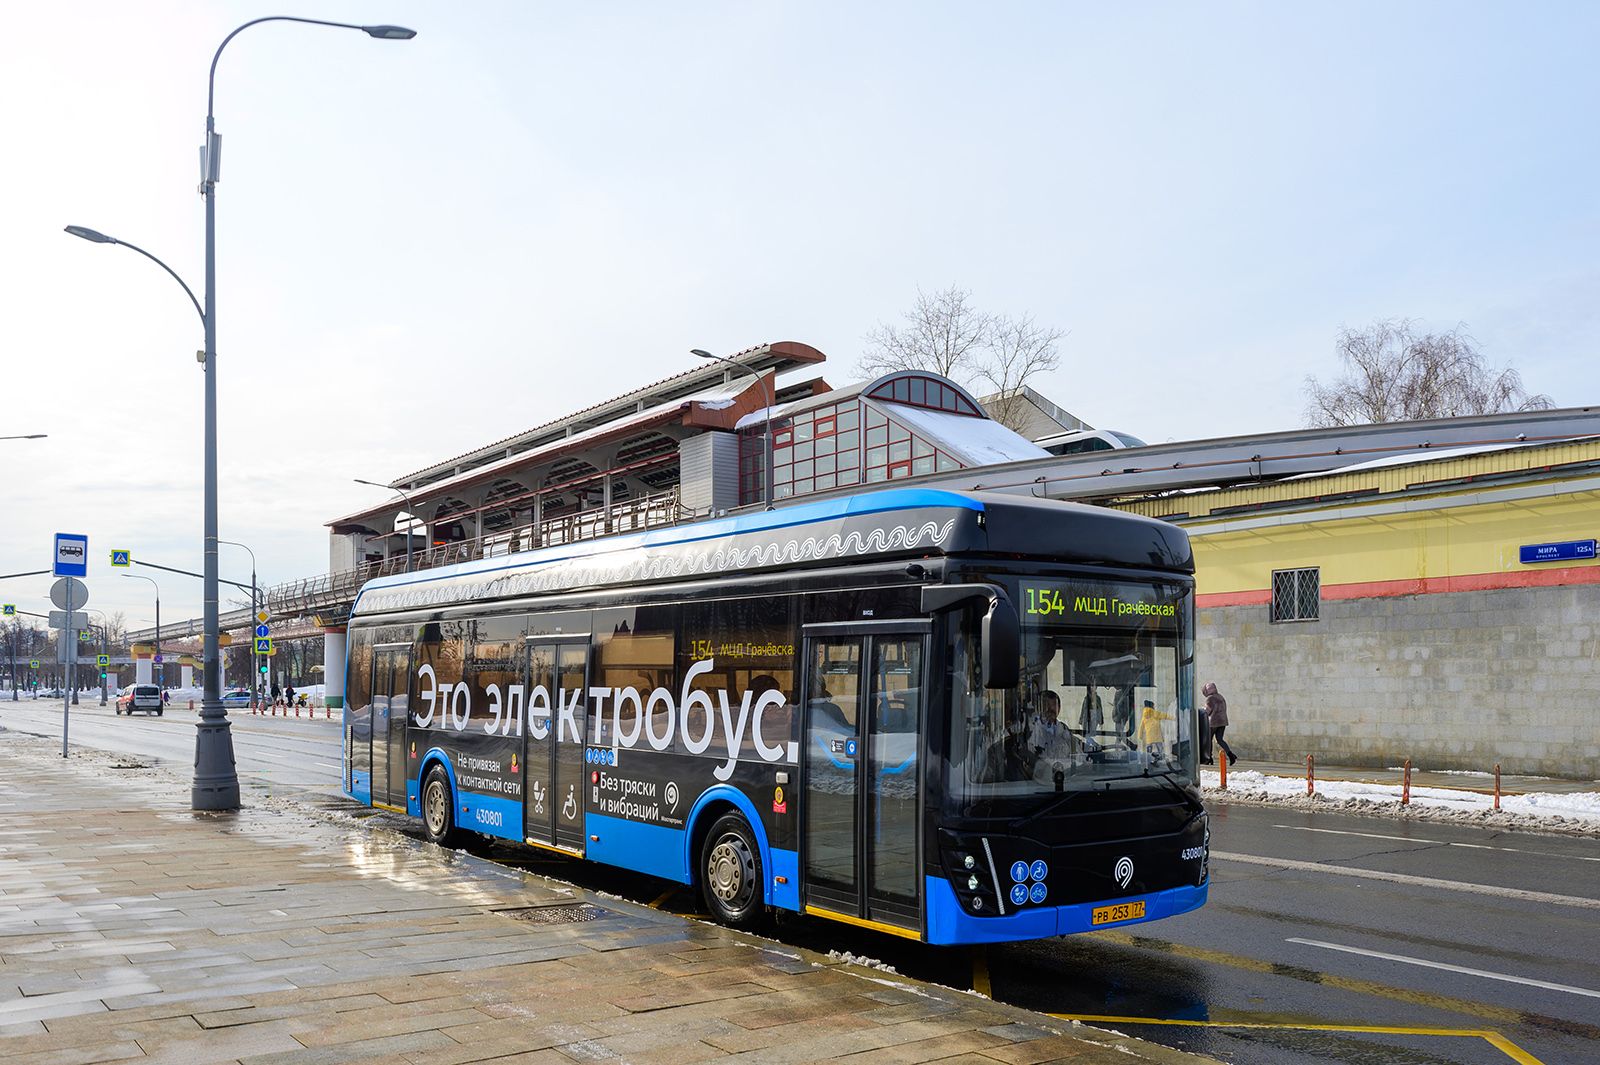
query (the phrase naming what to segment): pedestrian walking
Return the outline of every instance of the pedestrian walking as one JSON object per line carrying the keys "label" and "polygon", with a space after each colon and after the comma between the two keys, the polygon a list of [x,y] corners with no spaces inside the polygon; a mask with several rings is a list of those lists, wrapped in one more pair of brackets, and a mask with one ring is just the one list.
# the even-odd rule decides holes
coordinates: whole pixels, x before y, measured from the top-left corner
{"label": "pedestrian walking", "polygon": [[295,704],[295,692],[291,684],[285,687],[285,705],[292,708]]}
{"label": "pedestrian walking", "polygon": [[[1238,760],[1225,739],[1225,733],[1228,723],[1227,701],[1219,692],[1215,683],[1208,683],[1202,687],[1202,692],[1206,697],[1205,719],[1210,728],[1211,737],[1227,757],[1230,766]],[[1210,754],[1208,743],[1206,753]]]}
{"label": "pedestrian walking", "polygon": [[281,693],[280,687],[275,682],[271,688],[270,693],[271,699],[271,703],[275,706],[279,704]]}

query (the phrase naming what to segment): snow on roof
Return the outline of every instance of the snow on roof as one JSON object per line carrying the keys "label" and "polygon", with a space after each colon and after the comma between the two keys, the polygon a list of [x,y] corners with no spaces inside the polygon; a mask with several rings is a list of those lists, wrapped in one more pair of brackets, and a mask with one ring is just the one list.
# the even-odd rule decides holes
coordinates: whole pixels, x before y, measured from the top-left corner
{"label": "snow on roof", "polygon": [[1050,453],[1032,443],[1005,426],[993,420],[894,403],[885,403],[878,408],[940,449],[963,461],[964,465],[975,466],[1049,457]]}

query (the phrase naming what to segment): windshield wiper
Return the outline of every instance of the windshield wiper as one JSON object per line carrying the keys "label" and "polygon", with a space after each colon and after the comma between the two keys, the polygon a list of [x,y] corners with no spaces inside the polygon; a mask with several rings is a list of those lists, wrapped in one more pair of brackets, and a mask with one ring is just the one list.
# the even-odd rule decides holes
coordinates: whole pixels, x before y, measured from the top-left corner
{"label": "windshield wiper", "polygon": [[1057,795],[1053,800],[1032,813],[1023,816],[1012,821],[1008,827],[1008,832],[1015,832],[1023,826],[1049,813],[1053,813],[1067,805],[1072,801],[1088,793],[1088,789],[1076,789],[1072,791],[1065,791]]}
{"label": "windshield wiper", "polygon": [[1142,773],[1108,778],[1102,778],[1101,782],[1109,783],[1113,781],[1136,779],[1152,779],[1157,781],[1180,797],[1186,807],[1198,812],[1204,811],[1203,803],[1192,795],[1178,782],[1175,771],[1168,769],[1153,770],[1147,767]]}

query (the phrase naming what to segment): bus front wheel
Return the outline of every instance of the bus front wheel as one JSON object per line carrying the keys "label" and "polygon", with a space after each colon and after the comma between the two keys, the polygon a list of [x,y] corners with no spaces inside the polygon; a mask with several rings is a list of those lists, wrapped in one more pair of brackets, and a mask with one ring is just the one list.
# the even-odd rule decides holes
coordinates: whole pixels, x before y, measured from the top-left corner
{"label": "bus front wheel", "polygon": [[448,776],[442,766],[434,765],[427,774],[422,789],[421,813],[426,837],[432,842],[445,847],[454,843],[456,832],[455,828],[453,795]]}
{"label": "bus front wheel", "polygon": [[721,924],[748,929],[759,925],[765,915],[762,887],[763,883],[759,850],[749,826],[739,814],[729,813],[719,818],[708,833],[701,853],[700,876],[702,894],[712,916]]}

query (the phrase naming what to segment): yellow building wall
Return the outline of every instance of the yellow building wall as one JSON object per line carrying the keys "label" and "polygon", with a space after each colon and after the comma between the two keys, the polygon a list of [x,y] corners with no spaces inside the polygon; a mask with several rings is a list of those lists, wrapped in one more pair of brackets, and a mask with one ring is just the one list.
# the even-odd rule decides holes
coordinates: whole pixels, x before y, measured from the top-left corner
{"label": "yellow building wall", "polygon": [[1600,490],[1552,496],[1270,526],[1244,530],[1207,532],[1205,524],[1186,525],[1195,552],[1197,591],[1200,596],[1270,590],[1272,570],[1320,566],[1322,588],[1356,584],[1493,574],[1522,574],[1542,570],[1600,566],[1600,561],[1523,565],[1518,554],[1523,544],[1595,538],[1600,527]]}

